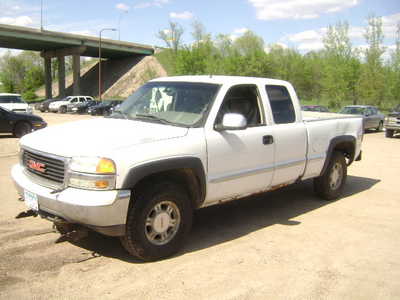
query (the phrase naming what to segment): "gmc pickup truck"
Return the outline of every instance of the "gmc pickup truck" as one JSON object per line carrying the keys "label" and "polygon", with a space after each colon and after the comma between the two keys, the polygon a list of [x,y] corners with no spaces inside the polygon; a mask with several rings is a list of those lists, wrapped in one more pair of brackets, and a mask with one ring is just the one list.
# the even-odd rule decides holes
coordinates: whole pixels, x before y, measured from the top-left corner
{"label": "gmc pickup truck", "polygon": [[20,163],[12,167],[12,177],[21,198],[33,213],[54,222],[61,233],[66,233],[69,225],[88,228],[107,235],[120,237],[122,244],[129,253],[144,260],[154,260],[170,256],[180,249],[191,228],[193,211],[200,208],[275,189],[314,177],[315,192],[324,199],[331,200],[339,197],[345,184],[348,165],[361,158],[361,145],[363,137],[362,117],[315,113],[303,117],[297,96],[291,84],[285,81],[260,78],[220,76],[183,76],[160,78],[146,83],[125,101],[110,117],[79,121],[52,126],[25,136],[20,140]]}

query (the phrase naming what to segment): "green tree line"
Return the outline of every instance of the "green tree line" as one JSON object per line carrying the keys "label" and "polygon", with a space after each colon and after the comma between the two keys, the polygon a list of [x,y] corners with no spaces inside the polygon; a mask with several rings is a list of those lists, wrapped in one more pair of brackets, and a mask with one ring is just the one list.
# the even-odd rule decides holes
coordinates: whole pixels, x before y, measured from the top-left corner
{"label": "green tree line", "polygon": [[184,31],[179,24],[170,22],[169,29],[158,32],[158,37],[165,42],[167,48],[156,55],[170,75],[202,75],[200,74],[251,76],[274,78],[290,81],[295,87],[300,98],[305,103],[318,103],[326,105],[333,109],[349,104],[366,104],[375,105],[384,110],[388,110],[400,102],[400,22],[397,26],[396,45],[389,58],[384,57],[385,49],[383,41],[382,21],[380,17],[369,16],[364,36],[368,47],[364,49],[354,48],[349,37],[349,26],[347,22],[339,22],[333,26],[329,26],[323,39],[324,49],[317,51],[312,51],[302,55],[297,49],[284,48],[278,45],[272,45],[266,46],[262,38],[249,30],[238,38],[233,40],[229,35],[220,34],[213,38],[205,30],[204,26],[197,21],[192,24],[192,34],[194,42],[188,46],[181,43],[181,37]]}

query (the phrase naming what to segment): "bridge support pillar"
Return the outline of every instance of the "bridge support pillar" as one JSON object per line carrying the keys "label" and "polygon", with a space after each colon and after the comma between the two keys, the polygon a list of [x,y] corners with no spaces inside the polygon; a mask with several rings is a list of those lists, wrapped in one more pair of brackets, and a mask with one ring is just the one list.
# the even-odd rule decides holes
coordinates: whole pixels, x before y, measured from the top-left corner
{"label": "bridge support pillar", "polygon": [[48,99],[52,98],[52,85],[51,66],[51,59],[50,57],[46,57],[44,58],[45,84],[45,93],[46,99]]}
{"label": "bridge support pillar", "polygon": [[73,57],[73,95],[80,95],[80,55],[78,54],[74,54]]}
{"label": "bridge support pillar", "polygon": [[[64,48],[53,50],[42,51],[41,55],[45,60],[45,73],[46,71],[46,60],[49,64],[49,74],[51,74],[51,58],[58,58],[58,77],[59,97],[64,98],[66,95],[65,70],[65,56],[73,55],[73,95],[80,95],[80,55],[86,51],[86,46],[76,46],[78,47]],[[46,83],[46,98],[47,96],[47,89],[49,85],[49,95],[51,95],[51,75],[50,75],[49,84]]]}
{"label": "bridge support pillar", "polygon": [[59,96],[60,98],[64,98],[65,96],[65,56],[59,56],[58,59],[58,78]]}

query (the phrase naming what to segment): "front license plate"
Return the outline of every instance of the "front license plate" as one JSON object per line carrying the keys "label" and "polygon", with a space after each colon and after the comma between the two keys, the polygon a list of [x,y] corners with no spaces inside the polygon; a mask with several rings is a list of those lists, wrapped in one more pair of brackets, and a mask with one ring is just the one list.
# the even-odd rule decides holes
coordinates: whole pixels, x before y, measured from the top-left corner
{"label": "front license plate", "polygon": [[38,211],[39,207],[38,206],[38,198],[36,194],[28,191],[26,190],[24,190],[24,199],[26,206],[33,210]]}

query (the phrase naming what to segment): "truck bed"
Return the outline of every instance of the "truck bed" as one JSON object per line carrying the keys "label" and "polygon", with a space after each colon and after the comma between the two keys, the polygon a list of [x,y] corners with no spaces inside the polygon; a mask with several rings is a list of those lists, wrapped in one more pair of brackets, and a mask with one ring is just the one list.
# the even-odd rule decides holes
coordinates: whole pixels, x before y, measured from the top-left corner
{"label": "truck bed", "polygon": [[327,112],[328,113],[322,112],[302,111],[303,121],[308,122],[310,122],[322,120],[331,120],[335,119],[352,118],[362,118],[362,116],[355,115],[343,114]]}

